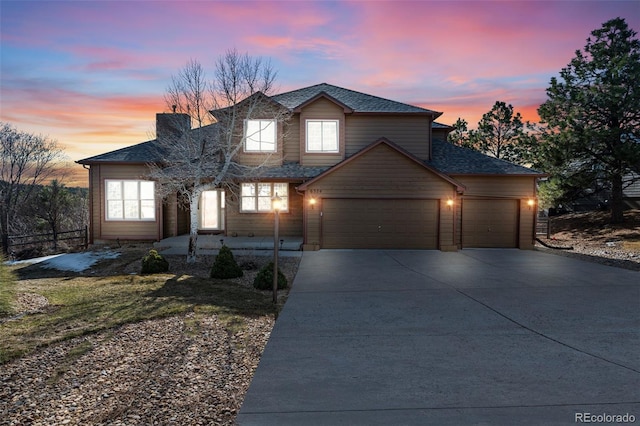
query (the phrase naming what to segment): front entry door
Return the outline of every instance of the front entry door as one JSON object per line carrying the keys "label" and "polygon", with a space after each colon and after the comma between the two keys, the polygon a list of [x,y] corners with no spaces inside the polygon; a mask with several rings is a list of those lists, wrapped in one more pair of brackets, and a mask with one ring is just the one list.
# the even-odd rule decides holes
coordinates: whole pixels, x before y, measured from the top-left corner
{"label": "front entry door", "polygon": [[200,230],[224,230],[224,226],[225,220],[224,216],[225,208],[225,192],[222,190],[203,191],[200,200]]}

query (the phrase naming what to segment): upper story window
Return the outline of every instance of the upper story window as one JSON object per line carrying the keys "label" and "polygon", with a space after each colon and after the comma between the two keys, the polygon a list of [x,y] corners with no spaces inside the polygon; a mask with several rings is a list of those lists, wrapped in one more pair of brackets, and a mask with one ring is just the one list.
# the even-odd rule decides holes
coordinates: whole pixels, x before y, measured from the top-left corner
{"label": "upper story window", "polygon": [[339,125],[338,120],[306,120],[306,152],[315,153],[335,153],[339,152],[339,141],[338,143]]}
{"label": "upper story window", "polygon": [[245,152],[276,152],[276,120],[256,120],[245,120],[245,141],[244,148]]}
{"label": "upper story window", "polygon": [[255,183],[241,183],[241,212],[250,213],[265,212],[269,212],[273,211],[272,202],[272,198],[277,194],[281,199],[281,212],[288,212],[288,183],[257,182]]}
{"label": "upper story window", "polygon": [[133,180],[106,180],[106,220],[155,220],[155,187],[153,181]]}

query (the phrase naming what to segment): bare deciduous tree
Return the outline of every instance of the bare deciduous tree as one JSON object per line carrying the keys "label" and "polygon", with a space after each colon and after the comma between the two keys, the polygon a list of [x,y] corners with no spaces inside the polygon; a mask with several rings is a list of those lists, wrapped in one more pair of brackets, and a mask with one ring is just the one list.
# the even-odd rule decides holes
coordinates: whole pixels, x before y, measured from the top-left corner
{"label": "bare deciduous tree", "polygon": [[202,67],[197,61],[191,60],[178,75],[174,76],[165,96],[166,103],[174,114],[163,114],[163,125],[155,132],[160,161],[150,165],[150,177],[158,181],[159,195],[164,196],[175,194],[190,206],[190,236],[187,260],[193,263],[196,259],[196,248],[199,225],[198,205],[203,192],[218,188],[235,191],[234,183],[256,177],[269,161],[269,154],[258,156],[259,160],[251,165],[242,164],[239,160],[247,136],[245,120],[258,118],[282,123],[288,116],[290,112],[269,100],[276,74],[268,62],[231,50],[217,60],[212,81],[208,81]]}
{"label": "bare deciduous tree", "polygon": [[47,137],[19,131],[8,123],[0,123],[0,231],[3,252],[8,253],[9,247],[9,236],[13,231],[13,220],[20,216],[21,206],[25,205],[34,192],[37,186],[45,182],[55,170],[56,163],[63,158],[63,153],[55,141]]}

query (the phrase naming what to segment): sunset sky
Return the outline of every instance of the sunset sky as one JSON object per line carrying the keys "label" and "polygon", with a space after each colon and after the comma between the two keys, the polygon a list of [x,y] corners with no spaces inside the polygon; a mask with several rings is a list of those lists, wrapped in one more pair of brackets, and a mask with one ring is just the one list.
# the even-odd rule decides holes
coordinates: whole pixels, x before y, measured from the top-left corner
{"label": "sunset sky", "polygon": [[[497,100],[508,102],[528,120],[538,121],[536,109],[545,99],[550,78],[568,64],[577,49],[583,49],[590,32],[614,17],[624,17],[631,28],[640,32],[640,1],[350,1],[340,2],[318,1],[163,1],[147,0],[111,1],[0,1],[0,120],[11,123],[20,130],[49,136],[63,145],[71,162],[147,140],[153,135],[155,113],[169,111],[162,98],[172,77],[191,59],[196,59],[210,72],[216,58],[231,48],[270,59],[278,74],[278,93],[324,82],[443,112],[438,122],[452,125],[461,116],[474,126]],[[83,180],[71,184],[87,185]]]}

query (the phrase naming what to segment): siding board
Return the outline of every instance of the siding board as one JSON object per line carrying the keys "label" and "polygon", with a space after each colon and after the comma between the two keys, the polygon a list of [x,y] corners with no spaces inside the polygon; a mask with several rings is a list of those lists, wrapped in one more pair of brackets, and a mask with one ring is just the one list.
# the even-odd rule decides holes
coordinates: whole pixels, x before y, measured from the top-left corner
{"label": "siding board", "polygon": [[346,155],[350,156],[369,145],[383,136],[422,160],[428,160],[430,156],[430,142],[431,120],[425,117],[387,116],[375,116],[354,115],[346,117],[346,137],[348,141]]}

